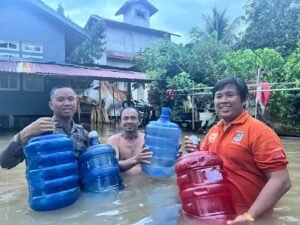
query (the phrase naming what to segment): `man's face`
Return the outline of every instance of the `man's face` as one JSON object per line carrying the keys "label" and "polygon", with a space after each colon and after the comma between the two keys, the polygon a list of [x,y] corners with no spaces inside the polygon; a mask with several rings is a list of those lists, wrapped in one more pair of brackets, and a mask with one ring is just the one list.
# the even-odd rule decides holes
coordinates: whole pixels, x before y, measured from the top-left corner
{"label": "man's face", "polygon": [[60,89],[56,89],[49,103],[49,106],[56,116],[57,117],[63,119],[67,119],[72,118],[75,113],[77,109],[77,101],[76,96],[74,92],[71,88],[58,88]]}
{"label": "man's face", "polygon": [[215,109],[219,116],[227,122],[231,122],[241,114],[242,114],[243,110],[244,110],[243,105],[244,103],[242,102],[236,87],[235,85],[226,85],[223,89],[218,91],[215,93],[214,102]]}
{"label": "man's face", "polygon": [[137,131],[140,124],[140,120],[138,116],[137,110],[130,108],[123,110],[121,117],[121,125],[125,132],[135,132]]}

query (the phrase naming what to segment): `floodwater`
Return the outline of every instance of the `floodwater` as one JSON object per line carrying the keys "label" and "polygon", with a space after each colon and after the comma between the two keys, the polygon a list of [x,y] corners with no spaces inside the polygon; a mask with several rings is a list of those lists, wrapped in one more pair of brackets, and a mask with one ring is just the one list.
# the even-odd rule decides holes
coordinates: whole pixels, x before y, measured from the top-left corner
{"label": "floodwater", "polygon": [[[30,209],[27,202],[28,196],[27,184],[25,178],[25,162],[10,170],[0,169],[0,225],[66,225],[132,225],[219,225],[223,225],[226,221],[216,220],[200,220],[189,218],[182,214],[180,210],[181,206],[178,196],[178,191],[175,176],[169,180],[154,180],[149,178],[142,174],[122,178],[126,186],[124,190],[118,194],[104,195],[82,193],[77,202],[64,208],[48,212],[36,212]],[[289,170],[293,185],[292,189],[280,200],[276,206],[273,214],[259,219],[251,224],[264,225],[277,225],[300,224],[300,209],[299,205],[300,199],[300,138],[290,137],[281,137],[289,159]],[[97,131],[100,133],[102,143],[105,143],[108,136],[118,131],[118,128],[106,127]],[[4,146],[13,135],[12,133],[0,133],[0,148]]]}

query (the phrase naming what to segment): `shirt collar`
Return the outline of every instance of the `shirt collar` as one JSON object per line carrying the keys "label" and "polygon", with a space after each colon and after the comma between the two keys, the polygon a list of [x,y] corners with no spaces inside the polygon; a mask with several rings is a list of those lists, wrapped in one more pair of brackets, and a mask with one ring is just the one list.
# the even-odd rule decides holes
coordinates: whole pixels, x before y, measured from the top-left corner
{"label": "shirt collar", "polygon": [[[247,111],[245,111],[241,114],[230,123],[230,125],[239,124],[243,124],[247,119],[249,115]],[[224,120],[222,119],[216,124],[219,126],[223,126],[224,124]]]}
{"label": "shirt collar", "polygon": [[[53,114],[52,119],[55,123],[56,128],[62,128],[67,131],[68,129],[63,126],[62,125],[55,115],[54,116]],[[77,127],[73,119],[71,121],[71,134]]]}

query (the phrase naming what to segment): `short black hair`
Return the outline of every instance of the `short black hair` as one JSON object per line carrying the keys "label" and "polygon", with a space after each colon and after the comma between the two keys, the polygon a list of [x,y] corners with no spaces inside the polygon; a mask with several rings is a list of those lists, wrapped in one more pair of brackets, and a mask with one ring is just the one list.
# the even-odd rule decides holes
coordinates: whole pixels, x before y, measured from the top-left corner
{"label": "short black hair", "polygon": [[218,91],[222,90],[225,86],[230,85],[234,85],[236,88],[240,97],[242,102],[246,101],[247,100],[249,91],[246,83],[243,79],[234,77],[227,77],[221,80],[214,86],[213,91],[213,98],[215,97],[215,93]]}
{"label": "short black hair", "polygon": [[120,119],[122,119],[122,113],[125,111],[123,110],[130,109],[134,109],[138,114],[138,120],[141,120],[141,114],[139,110],[133,107],[125,107],[127,108],[122,108],[122,110],[120,112]]}
{"label": "short black hair", "polygon": [[56,90],[64,88],[68,88],[71,89],[76,95],[76,93],[73,88],[69,86],[64,85],[62,86],[56,86],[53,88],[52,89],[50,92],[50,99],[51,101]]}

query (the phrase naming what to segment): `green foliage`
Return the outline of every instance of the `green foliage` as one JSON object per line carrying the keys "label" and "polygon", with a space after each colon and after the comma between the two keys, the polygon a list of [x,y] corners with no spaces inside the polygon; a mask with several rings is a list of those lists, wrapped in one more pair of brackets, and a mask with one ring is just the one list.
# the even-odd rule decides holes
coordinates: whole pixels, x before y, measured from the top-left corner
{"label": "green foliage", "polygon": [[181,72],[173,77],[172,79],[168,81],[168,88],[177,89],[181,90],[182,93],[183,91],[186,95],[189,91],[191,87],[192,89],[192,81],[189,74],[185,72]]}
{"label": "green foliage", "polygon": [[191,31],[191,36],[192,40],[195,39],[210,39],[208,38],[213,37],[218,41],[222,41],[223,43],[230,44],[234,43],[237,38],[237,27],[239,26],[241,18],[239,17],[230,22],[226,9],[222,11],[219,11],[215,6],[212,10],[212,15],[202,15],[203,20],[204,20],[205,27],[201,28],[198,26],[193,27]]}
{"label": "green foliage", "polygon": [[61,2],[59,2],[57,9],[57,11],[60,15],[65,16],[64,9]]}
{"label": "green foliage", "polygon": [[291,54],[287,59],[287,60],[284,66],[284,70],[286,75],[286,80],[289,81],[300,81],[300,39],[297,43],[297,47],[298,46]]}
{"label": "green foliage", "polygon": [[105,46],[104,37],[105,25],[103,21],[98,21],[86,27],[86,30],[89,36],[87,40],[86,40],[75,49],[74,51],[68,58],[69,61],[80,64],[97,64],[98,60],[101,58],[103,53],[105,49],[104,46]]}
{"label": "green foliage", "polygon": [[299,0],[248,0],[246,7],[246,16],[245,20],[248,25],[243,38],[238,47],[243,48],[257,49],[260,48],[274,48],[284,55],[288,55],[296,46],[296,42],[300,37],[299,29],[300,25],[300,4]]}
{"label": "green foliage", "polygon": [[173,78],[177,74],[183,71],[184,62],[183,49],[182,45],[174,43],[169,40],[162,39],[158,41],[151,44],[150,46],[140,53],[143,56],[138,58],[136,62],[138,68],[142,70],[147,72],[151,79],[166,79]]}
{"label": "green foliage", "polygon": [[246,80],[250,80],[255,81],[256,79],[258,68],[262,69],[263,72],[261,76],[262,80],[269,81],[280,81],[283,76],[282,73],[283,72],[282,68],[284,64],[284,60],[278,52],[273,49],[269,49],[265,48],[266,49],[258,49],[254,51],[250,49],[243,50],[239,50],[234,52],[230,52],[222,61],[222,64],[225,69],[223,74],[226,76],[230,76],[241,77]]}
{"label": "green foliage", "polygon": [[188,74],[189,72],[191,79],[195,81],[195,83],[204,83],[209,86],[215,85],[215,82],[222,78],[222,70],[220,62],[230,51],[229,47],[218,41],[215,37],[211,37],[207,39],[195,39],[191,42],[185,46],[185,67]]}
{"label": "green foliage", "polygon": [[296,127],[299,127],[300,115],[300,93],[294,92],[286,92],[282,91],[280,92],[276,92],[272,93],[272,96],[268,111],[269,119],[274,122],[278,122],[282,124],[288,125]]}

